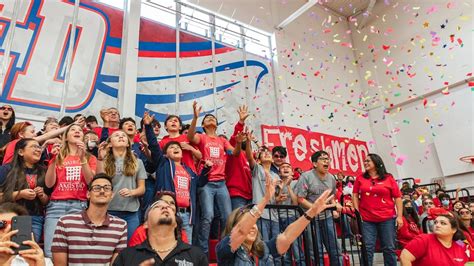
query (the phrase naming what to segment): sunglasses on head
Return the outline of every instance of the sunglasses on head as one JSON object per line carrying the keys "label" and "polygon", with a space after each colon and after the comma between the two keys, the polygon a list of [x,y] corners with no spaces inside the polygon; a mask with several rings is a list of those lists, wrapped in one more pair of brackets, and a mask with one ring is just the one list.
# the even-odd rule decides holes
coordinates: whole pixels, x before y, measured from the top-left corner
{"label": "sunglasses on head", "polygon": [[0,106],[0,110],[14,111],[13,110],[13,108],[6,106],[2,106],[1,108]]}
{"label": "sunglasses on head", "polygon": [[0,220],[0,230],[2,230],[6,228],[10,223],[11,225],[11,220]]}

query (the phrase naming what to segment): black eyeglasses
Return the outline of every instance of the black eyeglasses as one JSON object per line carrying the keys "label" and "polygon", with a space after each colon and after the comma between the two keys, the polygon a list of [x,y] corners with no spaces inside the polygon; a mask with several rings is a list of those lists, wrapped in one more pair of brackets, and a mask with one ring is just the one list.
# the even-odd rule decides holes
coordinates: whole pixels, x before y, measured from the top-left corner
{"label": "black eyeglasses", "polygon": [[423,205],[434,205],[434,202],[424,202]]}
{"label": "black eyeglasses", "polygon": [[459,211],[459,214],[462,215],[467,214],[471,214],[471,212],[469,211]]}
{"label": "black eyeglasses", "polygon": [[2,106],[1,108],[0,106],[0,110],[14,111],[13,110],[13,108],[6,106]]}
{"label": "black eyeglasses", "polygon": [[110,185],[102,185],[104,186],[99,185],[95,185],[91,187],[90,190],[91,191],[96,192],[100,192],[103,188],[104,192],[108,192],[112,191],[112,186]]}
{"label": "black eyeglasses", "polygon": [[273,156],[273,157],[281,159],[283,159],[287,156],[276,154],[274,155]]}

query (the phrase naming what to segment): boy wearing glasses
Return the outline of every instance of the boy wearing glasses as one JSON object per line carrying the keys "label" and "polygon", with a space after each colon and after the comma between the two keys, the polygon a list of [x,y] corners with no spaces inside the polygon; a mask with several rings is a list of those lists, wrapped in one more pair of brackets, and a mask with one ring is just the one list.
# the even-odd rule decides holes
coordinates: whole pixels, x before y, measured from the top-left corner
{"label": "boy wearing glasses", "polygon": [[279,170],[280,166],[286,162],[285,160],[287,156],[287,151],[285,147],[281,146],[275,146],[272,150],[272,156],[273,162],[271,166],[271,171],[276,174],[279,174]]}
{"label": "boy wearing glasses", "polygon": [[[309,209],[311,206],[311,202],[313,202],[325,191],[330,189],[332,195],[336,195],[336,180],[334,176],[328,172],[331,160],[327,152],[321,150],[314,153],[311,158],[313,169],[303,173],[296,184],[295,193],[297,195],[299,204],[305,209]],[[319,265],[324,265],[323,260],[324,251],[323,248],[323,243],[329,255],[331,265],[341,265],[341,249],[337,241],[333,218],[333,211],[329,210],[324,210],[316,219],[317,224],[316,229],[316,236],[319,258]]]}
{"label": "boy wearing glasses", "polygon": [[97,174],[90,183],[87,194],[89,202],[89,207],[80,213],[62,216],[58,221],[52,244],[53,259],[54,265],[82,264],[83,265],[98,264],[105,265],[112,264],[114,260],[120,251],[126,248],[127,238],[127,225],[125,221],[107,213],[108,206],[113,196],[113,188],[111,178],[104,174]]}

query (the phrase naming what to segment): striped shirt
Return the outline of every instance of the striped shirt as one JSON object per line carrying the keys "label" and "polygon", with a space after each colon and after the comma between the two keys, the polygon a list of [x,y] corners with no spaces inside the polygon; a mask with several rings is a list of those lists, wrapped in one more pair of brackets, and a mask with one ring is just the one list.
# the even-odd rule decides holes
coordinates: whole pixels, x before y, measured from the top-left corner
{"label": "striped shirt", "polygon": [[118,253],[126,247],[127,243],[127,224],[124,220],[108,214],[102,225],[98,226],[92,223],[87,214],[86,209],[80,213],[62,216],[59,220],[53,237],[52,250],[53,253],[68,253],[68,265],[110,265],[113,254]]}

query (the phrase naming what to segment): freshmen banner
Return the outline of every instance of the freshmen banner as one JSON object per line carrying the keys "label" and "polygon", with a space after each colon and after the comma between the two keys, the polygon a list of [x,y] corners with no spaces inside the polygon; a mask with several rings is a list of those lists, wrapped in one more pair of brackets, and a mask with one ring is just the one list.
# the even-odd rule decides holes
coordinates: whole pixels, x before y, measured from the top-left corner
{"label": "freshmen banner", "polygon": [[345,175],[357,176],[363,172],[363,161],[368,153],[367,143],[363,141],[339,137],[292,127],[282,126],[277,126],[261,125],[263,146],[264,145],[271,149],[276,146],[283,146],[287,148],[288,152],[288,158],[293,168],[300,167],[304,171],[309,170],[312,166],[310,158],[313,153],[319,150],[326,150],[332,159],[329,171],[334,174],[342,170]]}

